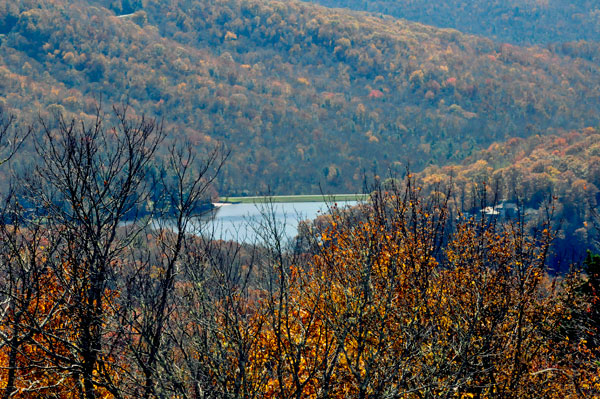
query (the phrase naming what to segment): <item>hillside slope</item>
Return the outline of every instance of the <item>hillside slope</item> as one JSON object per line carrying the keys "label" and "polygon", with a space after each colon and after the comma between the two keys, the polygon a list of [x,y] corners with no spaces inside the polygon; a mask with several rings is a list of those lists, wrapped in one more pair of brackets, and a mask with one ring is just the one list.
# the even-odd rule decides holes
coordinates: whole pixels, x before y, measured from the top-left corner
{"label": "hillside slope", "polygon": [[594,59],[572,58],[542,48],[525,49],[459,33],[395,19],[320,7],[308,3],[233,0],[213,1],[148,1],[132,15],[117,16],[104,2],[26,0],[16,3],[2,0],[0,28],[0,105],[21,117],[62,111],[81,118],[93,112],[96,98],[106,104],[129,101],[134,112],[164,118],[172,139],[187,139],[200,149],[217,141],[225,143],[233,152],[218,189],[223,194],[304,193],[360,191],[364,173],[385,173],[390,168],[403,168],[408,161],[416,171],[428,165],[457,161],[492,142],[513,137],[552,133],[556,128],[575,129],[600,123],[600,68]]}
{"label": "hillside slope", "polygon": [[486,188],[488,204],[507,202],[520,205],[529,216],[525,221],[531,226],[539,227],[549,211],[559,233],[555,241],[555,249],[562,259],[574,258],[577,262],[587,248],[596,249],[600,242],[600,130],[592,128],[587,128],[579,131],[567,131],[548,136],[535,136],[525,139],[514,138],[507,141],[493,144],[488,148],[477,152],[460,164],[441,167],[429,166],[419,175],[422,186],[427,193],[436,190],[439,184],[453,183],[453,200],[458,209],[475,214],[481,205],[481,192]]}
{"label": "hillside slope", "polygon": [[592,41],[600,41],[600,6],[597,1],[589,0],[545,0],[539,1],[525,0],[368,0],[312,0],[316,3],[330,7],[341,7],[364,11],[375,12],[439,27],[458,29],[463,32],[479,35],[503,42],[526,45],[558,43],[583,40]]}

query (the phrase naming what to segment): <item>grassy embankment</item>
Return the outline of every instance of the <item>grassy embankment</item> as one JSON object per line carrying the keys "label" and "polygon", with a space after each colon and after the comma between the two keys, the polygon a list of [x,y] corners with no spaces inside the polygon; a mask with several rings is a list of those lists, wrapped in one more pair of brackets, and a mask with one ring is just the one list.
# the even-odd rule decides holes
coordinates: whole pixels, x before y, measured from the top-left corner
{"label": "grassy embankment", "polygon": [[238,197],[221,197],[219,201],[221,203],[264,203],[271,202],[275,203],[296,202],[320,202],[324,201],[328,202],[349,201],[365,201],[369,196],[365,194],[335,194],[333,195],[294,195],[272,196],[260,196]]}

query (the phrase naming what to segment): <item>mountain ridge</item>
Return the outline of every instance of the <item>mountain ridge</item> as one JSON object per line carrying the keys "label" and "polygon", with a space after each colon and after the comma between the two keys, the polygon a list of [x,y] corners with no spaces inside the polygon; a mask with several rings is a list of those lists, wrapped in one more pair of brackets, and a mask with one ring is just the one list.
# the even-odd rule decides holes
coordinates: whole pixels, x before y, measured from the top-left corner
{"label": "mountain ridge", "polygon": [[218,191],[228,194],[309,193],[360,190],[365,174],[382,174],[410,163],[417,171],[427,165],[455,162],[492,142],[516,136],[551,133],[559,129],[575,129],[599,123],[600,99],[600,68],[594,59],[572,58],[544,48],[522,48],[464,34],[386,17],[380,18],[362,13],[332,10],[301,2],[223,1],[219,2],[177,1],[168,2],[148,1],[128,18],[120,18],[102,6],[105,2],[42,2],[33,0],[19,3],[20,10],[5,1],[0,6],[12,10],[14,25],[5,35],[0,46],[5,94],[0,100],[6,108],[22,115],[41,113],[47,116],[58,110],[75,117],[91,113],[99,96],[105,104],[129,101],[134,114],[164,118],[172,139],[188,140],[199,148],[223,141],[233,151]]}

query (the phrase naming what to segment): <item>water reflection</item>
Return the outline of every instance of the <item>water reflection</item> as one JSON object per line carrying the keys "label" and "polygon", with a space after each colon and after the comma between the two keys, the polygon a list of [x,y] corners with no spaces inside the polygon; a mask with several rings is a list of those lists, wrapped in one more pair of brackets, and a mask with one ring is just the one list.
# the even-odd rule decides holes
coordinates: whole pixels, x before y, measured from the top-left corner
{"label": "water reflection", "polygon": [[[225,204],[215,209],[211,216],[202,218],[196,221],[192,230],[197,234],[211,235],[219,239],[250,243],[260,242],[269,231],[265,226],[266,220],[274,223],[277,229],[282,232],[285,237],[292,238],[297,235],[298,221],[316,218],[320,214],[326,213],[332,204],[325,202],[288,202],[290,203],[261,204]],[[356,205],[358,201],[338,201],[337,206],[341,208]]]}

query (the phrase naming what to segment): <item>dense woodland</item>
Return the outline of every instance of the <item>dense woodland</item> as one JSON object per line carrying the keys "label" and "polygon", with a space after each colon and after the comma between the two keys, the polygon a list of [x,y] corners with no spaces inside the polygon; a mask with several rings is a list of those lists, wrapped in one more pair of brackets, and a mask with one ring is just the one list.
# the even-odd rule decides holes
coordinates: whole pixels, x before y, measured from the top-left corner
{"label": "dense woodland", "polygon": [[[0,392],[4,398],[427,398],[589,398],[600,393],[599,344],[600,256],[589,254],[582,267],[555,278],[548,273],[547,258],[555,231],[547,218],[532,235],[516,221],[503,223],[490,217],[455,219],[446,194],[424,195],[411,176],[399,185],[375,187],[368,203],[350,210],[331,209],[325,221],[307,227],[299,241],[286,241],[268,211],[260,226],[264,239],[259,247],[212,240],[211,236],[186,234],[195,204],[202,199],[225,159],[218,149],[203,161],[204,169],[191,168],[194,152],[189,148],[172,148],[167,164],[174,179],[166,194],[169,210],[154,209],[155,215],[174,213],[175,228],[138,217],[133,223],[121,224],[126,214],[153,193],[148,175],[158,160],[155,152],[166,136],[155,120],[129,119],[124,109],[115,108],[117,125],[111,125],[106,115],[99,113],[94,123],[44,125],[36,150],[40,165],[3,200],[0,222],[0,320]],[[5,159],[18,150],[8,123],[4,124]],[[39,211],[31,214],[20,203],[24,197]]]}
{"label": "dense woodland", "polygon": [[580,41],[600,41],[600,8],[597,2],[589,0],[564,1],[560,0],[495,0],[481,1],[451,0],[436,2],[421,0],[311,0],[317,3],[330,7],[342,7],[392,16],[439,27],[456,29],[468,33],[484,36],[502,42],[525,45],[542,45]]}
{"label": "dense woodland", "polygon": [[[600,259],[598,252],[600,220],[600,72],[599,11],[593,2],[523,1],[322,1],[320,6],[310,2],[259,0],[0,0],[0,398],[245,398],[405,398],[600,398]],[[369,192],[369,200],[350,209],[332,208],[316,220],[302,222],[298,237],[285,237],[271,207],[264,207],[264,219],[254,226],[262,239],[252,245],[221,241],[194,216],[219,195],[294,194],[356,192]]]}
{"label": "dense woodland", "polygon": [[436,166],[427,167],[419,176],[419,181],[427,193],[439,191],[440,185],[452,184],[452,196],[449,200],[458,211],[470,214],[478,213],[483,201],[489,205],[513,204],[519,207],[522,215],[531,226],[538,224],[548,208],[552,208],[555,227],[561,232],[555,241],[555,249],[559,258],[571,259],[582,255],[580,249],[598,241],[600,193],[600,136],[596,129],[589,128],[579,131],[564,132],[557,136],[536,136],[526,139],[514,138],[504,143],[495,143],[485,150],[480,151],[465,160],[462,165]]}
{"label": "dense woodland", "polygon": [[[117,16],[107,3],[31,1],[2,1],[1,45],[2,105],[10,113],[28,118],[39,113],[47,117],[58,111],[77,117],[93,116],[96,102],[115,103],[129,102],[134,113],[163,117],[171,139],[187,139],[200,148],[213,142],[225,143],[232,153],[216,189],[223,194],[305,193],[361,191],[365,175],[384,174],[390,169],[401,171],[408,162],[415,171],[427,165],[458,161],[495,141],[598,125],[600,69],[591,49],[572,49],[589,57],[567,56],[561,47],[527,49],[420,24],[294,2],[274,3],[255,1],[148,1],[132,15]],[[131,11],[131,4],[120,11]]]}

